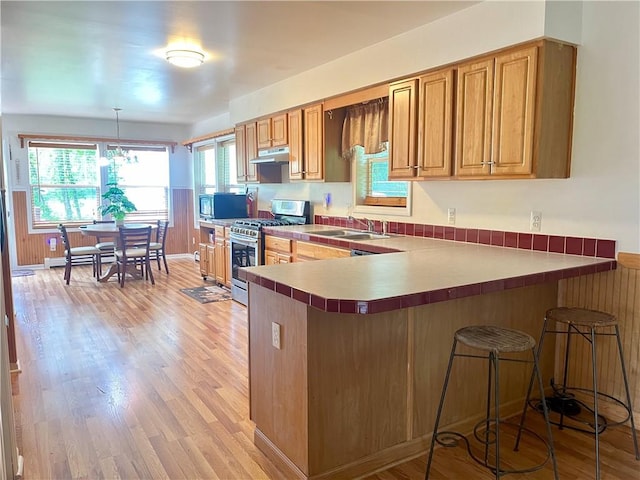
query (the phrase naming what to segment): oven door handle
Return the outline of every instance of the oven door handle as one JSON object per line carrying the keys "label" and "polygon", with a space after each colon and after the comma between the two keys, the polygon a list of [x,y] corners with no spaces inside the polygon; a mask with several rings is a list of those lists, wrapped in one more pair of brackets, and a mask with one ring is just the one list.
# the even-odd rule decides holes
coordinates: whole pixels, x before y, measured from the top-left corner
{"label": "oven door handle", "polygon": [[229,239],[232,243],[235,243],[251,247],[256,247],[258,244],[258,239],[254,239],[245,237],[241,237],[230,234]]}

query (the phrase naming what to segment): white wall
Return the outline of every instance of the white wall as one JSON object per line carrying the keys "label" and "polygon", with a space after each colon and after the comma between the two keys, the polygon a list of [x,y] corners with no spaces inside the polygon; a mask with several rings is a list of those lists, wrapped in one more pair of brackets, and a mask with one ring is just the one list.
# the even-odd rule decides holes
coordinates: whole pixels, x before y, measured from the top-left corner
{"label": "white wall", "polygon": [[[446,224],[446,209],[451,206],[457,209],[457,226],[528,232],[530,210],[542,211],[542,233],[615,239],[620,251],[640,253],[640,114],[639,83],[640,35],[639,30],[640,2],[484,2],[454,15],[363,50],[252,94],[232,101],[230,105],[230,119],[236,122],[454,61],[495,49],[546,35],[579,44],[571,179],[552,180],[420,182],[414,185],[414,206],[412,218],[399,220],[419,223]],[[272,197],[308,198],[313,202],[316,213],[323,214],[322,199],[325,192],[332,191],[334,203],[327,213],[331,215],[346,215],[351,198],[350,186],[346,184],[259,185],[259,209],[267,208]]]}

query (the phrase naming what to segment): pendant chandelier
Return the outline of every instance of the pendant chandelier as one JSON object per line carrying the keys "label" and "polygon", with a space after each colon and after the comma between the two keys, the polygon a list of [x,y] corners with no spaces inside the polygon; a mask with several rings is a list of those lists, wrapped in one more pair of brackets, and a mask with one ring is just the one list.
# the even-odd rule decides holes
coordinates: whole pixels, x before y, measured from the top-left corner
{"label": "pendant chandelier", "polygon": [[117,142],[116,148],[113,157],[114,159],[123,160],[128,157],[127,153],[121,148],[120,140],[119,117],[119,113],[122,109],[115,106],[113,109],[116,115]]}

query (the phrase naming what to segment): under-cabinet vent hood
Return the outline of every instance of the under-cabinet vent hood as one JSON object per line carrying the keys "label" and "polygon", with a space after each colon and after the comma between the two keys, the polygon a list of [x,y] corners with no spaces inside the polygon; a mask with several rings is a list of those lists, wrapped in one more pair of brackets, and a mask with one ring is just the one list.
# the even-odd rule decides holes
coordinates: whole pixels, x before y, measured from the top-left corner
{"label": "under-cabinet vent hood", "polygon": [[285,163],[289,162],[289,146],[284,146],[286,147],[281,147],[264,150],[260,150],[258,153],[258,157],[250,160],[250,162],[255,164],[272,163]]}

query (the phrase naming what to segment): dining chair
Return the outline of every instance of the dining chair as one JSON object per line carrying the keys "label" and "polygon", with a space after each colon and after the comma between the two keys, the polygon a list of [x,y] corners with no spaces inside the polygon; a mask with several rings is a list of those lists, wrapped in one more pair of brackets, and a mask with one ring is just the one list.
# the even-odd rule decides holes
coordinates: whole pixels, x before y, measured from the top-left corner
{"label": "dining chair", "polygon": [[71,275],[71,269],[73,265],[86,265],[89,260],[91,261],[93,272],[93,277],[97,276],[99,271],[101,271],[101,253],[99,249],[94,246],[85,246],[71,247],[70,244],[66,227],[59,223],[58,228],[61,235],[62,241],[65,251],[65,264],[64,279],[69,286]]}
{"label": "dining chair", "polygon": [[[115,261],[115,248],[116,242],[112,240],[102,240],[103,237],[96,236],[96,242],[95,247],[101,251],[101,263],[110,263]],[[115,220],[93,220],[93,224],[115,224]],[[101,270],[98,275],[102,275]]]}
{"label": "dining chair", "polygon": [[155,241],[150,243],[150,250],[151,260],[155,259],[158,265],[158,269],[161,271],[160,257],[162,258],[166,272],[169,273],[168,265],[166,260],[165,251],[165,246],[169,221],[164,221],[158,220],[157,223],[156,236]]}
{"label": "dining chair", "polygon": [[156,285],[150,265],[150,259],[149,250],[151,234],[151,226],[139,228],[130,228],[120,227],[119,232],[119,243],[115,251],[117,266],[117,273],[120,286],[124,286],[127,268],[131,266],[135,271],[140,264],[140,273],[146,280],[150,279],[153,286]]}

